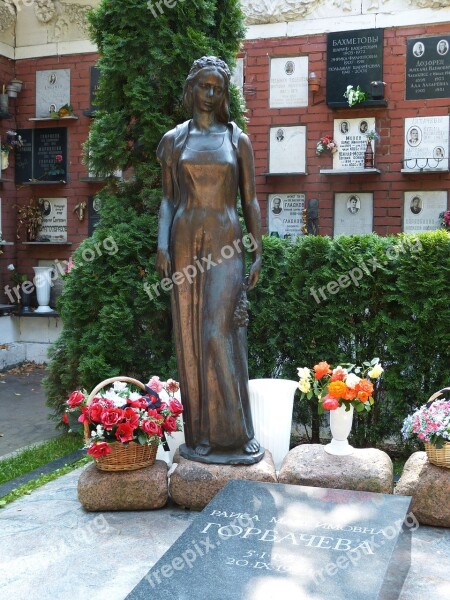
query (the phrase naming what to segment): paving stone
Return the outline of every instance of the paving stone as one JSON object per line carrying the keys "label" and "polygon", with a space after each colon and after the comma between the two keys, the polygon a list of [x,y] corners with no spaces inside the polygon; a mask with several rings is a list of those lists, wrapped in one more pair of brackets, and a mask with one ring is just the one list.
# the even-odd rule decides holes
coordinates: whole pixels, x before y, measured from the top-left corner
{"label": "paving stone", "polygon": [[174,457],[174,461],[177,465],[170,478],[169,489],[170,496],[175,503],[181,506],[195,510],[202,510],[225,485],[229,480],[248,480],[266,482],[277,482],[275,467],[271,453],[266,449],[264,457],[260,462],[252,465],[212,465],[189,460],[181,457],[178,451]]}
{"label": "paving stone", "polygon": [[168,499],[167,464],[163,461],[157,460],[154,465],[133,471],[107,472],[99,470],[94,464],[88,466],[81,475],[78,482],[78,499],[87,511],[120,511],[149,510],[161,508],[166,505]]}
{"label": "paving stone", "polygon": [[354,490],[384,493],[392,493],[393,483],[393,468],[392,461],[386,453],[380,450],[372,448],[366,449],[354,449],[353,454],[345,456],[337,456],[328,454],[320,444],[304,444],[296,447],[289,452],[282,464],[278,477],[279,483],[328,488]]}
{"label": "paving stone", "polygon": [[428,461],[426,452],[416,452],[411,455],[406,463],[401,477],[394,491],[395,494],[412,496],[411,510],[421,524],[450,528],[450,469],[433,465]]}

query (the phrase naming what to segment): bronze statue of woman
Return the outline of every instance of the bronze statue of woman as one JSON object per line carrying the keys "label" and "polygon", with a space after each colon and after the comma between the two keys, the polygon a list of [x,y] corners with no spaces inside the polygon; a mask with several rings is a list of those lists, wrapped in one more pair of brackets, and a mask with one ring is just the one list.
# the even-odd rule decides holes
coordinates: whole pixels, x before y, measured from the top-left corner
{"label": "bronze statue of woman", "polygon": [[[209,56],[195,61],[185,83],[184,102],[193,118],[163,135],[156,154],[162,166],[163,196],[159,219],[158,248],[156,267],[161,277],[172,278],[172,312],[182,401],[184,406],[185,433],[186,443],[180,447],[181,456],[201,462],[225,464],[252,464],[262,459],[264,451],[254,437],[248,390],[246,292],[257,284],[261,266],[261,216],[255,193],[253,152],[249,139],[235,123],[229,122],[229,88],[230,72],[224,60]],[[236,208],[239,191],[248,235],[243,237]],[[252,266],[246,279],[244,259],[246,249],[252,251]]]}

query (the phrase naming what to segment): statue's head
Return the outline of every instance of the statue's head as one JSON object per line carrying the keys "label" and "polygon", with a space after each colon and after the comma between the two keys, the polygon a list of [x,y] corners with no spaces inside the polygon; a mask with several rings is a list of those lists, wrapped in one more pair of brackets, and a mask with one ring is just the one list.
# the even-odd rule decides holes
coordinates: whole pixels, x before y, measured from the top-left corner
{"label": "statue's head", "polygon": [[228,123],[229,119],[229,85],[231,74],[227,64],[222,60],[214,56],[205,56],[194,61],[185,83],[183,95],[183,102],[188,111],[192,114],[194,107],[193,87],[203,75],[212,71],[221,77],[223,81],[223,91],[222,98],[215,112],[215,116],[219,122]]}

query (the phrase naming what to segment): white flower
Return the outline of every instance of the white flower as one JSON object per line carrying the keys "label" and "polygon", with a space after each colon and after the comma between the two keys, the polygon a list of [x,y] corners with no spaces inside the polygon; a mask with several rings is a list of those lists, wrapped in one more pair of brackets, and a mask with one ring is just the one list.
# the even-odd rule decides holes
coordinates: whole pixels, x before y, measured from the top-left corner
{"label": "white flower", "polygon": [[307,393],[310,391],[311,387],[310,381],[307,379],[301,379],[298,386],[301,392],[306,393]]}
{"label": "white flower", "polygon": [[14,271],[15,269],[14,263],[13,265],[12,263],[8,265],[7,268],[10,271]]}
{"label": "white flower", "polygon": [[125,402],[124,398],[120,396],[113,391],[111,390],[107,390],[103,395],[103,397],[113,402],[116,407],[124,406]]}
{"label": "white flower", "polygon": [[297,369],[299,379],[308,379],[310,376],[311,372],[309,368],[305,367]]}
{"label": "white flower", "polygon": [[346,385],[350,388],[354,389],[361,379],[361,378],[356,375],[352,373],[348,374],[345,380]]}
{"label": "white flower", "polygon": [[119,392],[123,390],[127,387],[127,383],[126,382],[116,381],[113,383],[113,387],[114,391]]}
{"label": "white flower", "polygon": [[128,397],[129,399],[133,400],[137,400],[141,398],[142,396],[142,394],[137,392],[131,392]]}
{"label": "white flower", "polygon": [[382,368],[380,363],[378,363],[368,372],[368,376],[371,378],[378,378],[384,371],[384,369]]}

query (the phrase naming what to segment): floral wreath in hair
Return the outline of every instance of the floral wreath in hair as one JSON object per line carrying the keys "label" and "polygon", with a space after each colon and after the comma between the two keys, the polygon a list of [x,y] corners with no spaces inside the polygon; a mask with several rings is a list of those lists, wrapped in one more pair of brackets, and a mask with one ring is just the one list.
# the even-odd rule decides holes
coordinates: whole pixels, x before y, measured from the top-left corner
{"label": "floral wreath in hair", "polygon": [[190,80],[195,77],[200,70],[207,67],[212,67],[217,68],[224,72],[228,83],[231,77],[231,73],[228,66],[224,61],[217,57],[213,56],[204,56],[199,59],[195,60],[191,68],[187,79]]}

